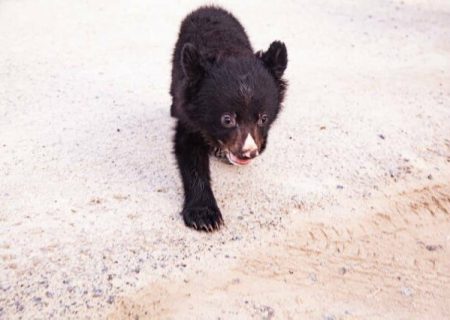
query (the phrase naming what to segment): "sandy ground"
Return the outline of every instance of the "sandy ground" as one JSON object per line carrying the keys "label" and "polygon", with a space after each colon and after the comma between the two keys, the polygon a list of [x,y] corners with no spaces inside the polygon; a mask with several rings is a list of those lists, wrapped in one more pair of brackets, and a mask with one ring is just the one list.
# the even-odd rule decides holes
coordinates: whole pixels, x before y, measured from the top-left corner
{"label": "sandy ground", "polygon": [[198,233],[185,228],[178,213],[182,202],[181,184],[171,150],[172,120],[169,116],[170,57],[181,18],[201,2],[170,5],[163,1],[2,1],[0,10],[0,319],[401,319],[450,319],[450,66],[450,3],[446,1],[330,1],[232,1],[222,3],[242,20],[256,49],[266,48],[274,38],[287,43],[290,60],[287,72],[290,86],[284,111],[273,129],[267,151],[249,167],[239,168],[212,161],[213,186],[228,227],[214,234]]}

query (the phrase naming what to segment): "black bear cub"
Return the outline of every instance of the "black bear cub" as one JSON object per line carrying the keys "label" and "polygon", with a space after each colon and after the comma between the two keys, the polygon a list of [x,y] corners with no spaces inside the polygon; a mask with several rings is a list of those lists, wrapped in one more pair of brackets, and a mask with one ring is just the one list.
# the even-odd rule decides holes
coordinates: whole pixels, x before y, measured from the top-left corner
{"label": "black bear cub", "polygon": [[174,150],[183,182],[185,198],[182,213],[185,224],[198,230],[211,231],[218,229],[224,223],[210,184],[209,155],[222,156],[234,165],[246,165],[263,152],[267,145],[268,132],[280,109],[287,85],[282,77],[287,65],[287,51],[284,43],[275,40],[266,52],[254,52],[243,27],[233,15],[219,7],[207,6],[198,9],[187,16],[182,23],[173,56],[172,79],[170,93],[172,97],[171,115],[177,119],[174,141]]}

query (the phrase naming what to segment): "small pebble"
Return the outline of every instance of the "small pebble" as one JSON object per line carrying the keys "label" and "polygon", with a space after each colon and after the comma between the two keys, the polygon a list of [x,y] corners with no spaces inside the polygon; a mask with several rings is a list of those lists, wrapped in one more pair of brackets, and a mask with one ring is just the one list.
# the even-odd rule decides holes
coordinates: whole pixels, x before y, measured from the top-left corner
{"label": "small pebble", "polygon": [[32,301],[36,304],[40,304],[42,302],[42,298],[40,297],[36,297],[36,296],[32,298]]}
{"label": "small pebble", "polygon": [[16,311],[20,312],[24,310],[24,306],[18,301],[15,302]]}
{"label": "small pebble", "polygon": [[432,178],[434,177],[430,174],[426,177],[430,180],[434,179]]}
{"label": "small pebble", "polygon": [[0,283],[0,290],[4,291],[4,292],[8,291],[11,287],[10,285],[1,285]]}
{"label": "small pebble", "polygon": [[389,174],[391,178],[394,178],[395,177],[394,170],[393,169],[389,169]]}
{"label": "small pebble", "polygon": [[93,297],[98,297],[102,295],[102,291],[101,289],[97,289],[97,288],[93,290]]}
{"label": "small pebble", "polygon": [[413,290],[412,289],[407,287],[403,287],[401,290],[402,295],[406,296],[407,297],[411,296],[413,294]]}
{"label": "small pebble", "polygon": [[426,249],[429,251],[435,251],[442,248],[442,246],[438,245],[426,245]]}
{"label": "small pebble", "polygon": [[336,188],[341,190],[345,187],[343,185],[337,185]]}
{"label": "small pebble", "polygon": [[378,137],[383,140],[385,140],[385,136],[383,134],[379,134]]}
{"label": "small pebble", "polygon": [[317,275],[314,273],[309,273],[308,275],[308,279],[312,281],[312,282],[316,282],[317,280]]}
{"label": "small pebble", "polygon": [[274,309],[272,307],[268,306],[262,306],[261,309],[261,313],[262,311],[263,315],[262,319],[267,320],[269,320],[273,318],[275,313]]}

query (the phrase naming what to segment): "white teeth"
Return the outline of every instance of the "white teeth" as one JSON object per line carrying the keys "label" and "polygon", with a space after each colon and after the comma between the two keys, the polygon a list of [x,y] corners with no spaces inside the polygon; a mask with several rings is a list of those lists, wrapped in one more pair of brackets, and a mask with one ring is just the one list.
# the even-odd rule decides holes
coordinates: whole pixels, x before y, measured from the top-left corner
{"label": "white teeth", "polygon": [[230,152],[226,154],[226,155],[231,164],[239,166],[247,165],[247,164],[251,163],[252,160],[251,159],[247,160],[244,161],[239,159]]}

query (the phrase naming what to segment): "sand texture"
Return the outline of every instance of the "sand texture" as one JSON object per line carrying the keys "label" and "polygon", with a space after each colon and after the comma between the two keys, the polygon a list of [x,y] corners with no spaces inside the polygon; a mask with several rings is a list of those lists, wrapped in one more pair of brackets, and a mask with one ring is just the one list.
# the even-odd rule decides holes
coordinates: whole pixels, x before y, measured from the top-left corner
{"label": "sand texture", "polygon": [[20,1],[0,0],[0,319],[450,319],[450,2],[446,0],[364,1],[222,1],[244,24],[255,49],[266,49],[275,38],[286,42],[290,59],[286,74],[290,84],[284,109],[272,130],[266,152],[247,167],[233,167],[213,159],[211,167],[214,190],[227,227],[211,235],[186,229],[179,215],[183,194],[172,150],[173,119],[169,117],[170,58],[182,17],[203,2],[131,1]]}

